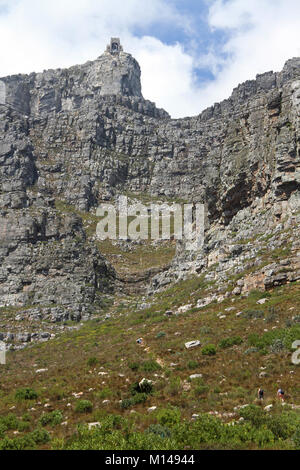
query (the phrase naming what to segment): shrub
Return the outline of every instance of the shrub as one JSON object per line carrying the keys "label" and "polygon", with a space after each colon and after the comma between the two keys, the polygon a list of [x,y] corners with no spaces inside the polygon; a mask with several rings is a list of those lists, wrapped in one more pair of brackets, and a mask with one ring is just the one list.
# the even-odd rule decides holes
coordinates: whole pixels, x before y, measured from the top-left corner
{"label": "shrub", "polygon": [[169,408],[164,408],[159,410],[157,413],[157,419],[160,425],[169,427],[171,428],[177,424],[179,424],[181,419],[181,414],[180,409],[177,408],[172,406],[167,407]]}
{"label": "shrub", "polygon": [[253,405],[248,405],[240,410],[239,412],[240,416],[244,418],[246,420],[244,421],[249,421],[252,425],[258,428],[266,422],[266,414],[259,406]]}
{"label": "shrub", "polygon": [[268,350],[272,345],[276,344],[276,340],[281,340],[282,344],[285,348],[290,349],[292,344],[295,340],[299,339],[300,333],[300,327],[298,324],[290,328],[278,329],[266,332],[260,336],[254,332],[248,336],[248,341],[250,346],[256,347],[262,350]]}
{"label": "shrub", "polygon": [[122,400],[120,405],[121,409],[127,409],[131,407],[132,405],[133,407],[133,402],[132,398],[126,398]]}
{"label": "shrub", "polygon": [[99,361],[96,357],[90,357],[87,361],[87,365],[90,367],[97,365]]}
{"label": "shrub", "polygon": [[153,385],[151,381],[145,380],[141,382],[136,382],[131,385],[130,388],[131,395],[135,395],[139,393],[151,394],[153,390]]}
{"label": "shrub", "polygon": [[216,348],[213,344],[209,344],[205,346],[202,350],[202,355],[206,355],[211,356],[216,355]]}
{"label": "shrub", "polygon": [[5,438],[0,441],[0,450],[24,450],[35,449],[37,444],[45,444],[50,441],[50,435],[46,430],[42,429],[37,429],[32,432],[22,437],[14,438],[16,439]]}
{"label": "shrub", "polygon": [[24,432],[29,430],[30,428],[30,423],[25,421],[26,422],[22,421],[19,421],[17,429],[20,432]]}
{"label": "shrub", "polygon": [[240,345],[243,341],[241,337],[237,336],[234,337],[226,338],[220,341],[219,346],[220,348],[225,349],[231,347],[235,345]]}
{"label": "shrub", "polygon": [[39,419],[39,423],[43,426],[49,425],[53,426],[57,425],[61,423],[63,419],[63,415],[60,410],[55,410],[53,411],[45,414]]}
{"label": "shrub", "polygon": [[197,396],[205,395],[209,390],[209,386],[200,384],[196,386],[194,390],[194,394]]}
{"label": "shrub", "polygon": [[275,339],[270,346],[270,351],[273,353],[278,353],[282,352],[285,348],[285,346],[282,340],[280,339]]}
{"label": "shrub", "polygon": [[140,390],[141,393],[150,394],[152,393],[153,389],[153,385],[151,381],[145,380],[141,382],[139,386]]}
{"label": "shrub", "polygon": [[190,360],[187,365],[188,365],[188,368],[191,369],[196,369],[199,365],[198,361],[192,360]]}
{"label": "shrub", "polygon": [[128,367],[133,371],[137,371],[139,369],[140,365],[140,364],[136,362],[132,362],[128,364]]}
{"label": "shrub", "polygon": [[291,412],[283,412],[280,414],[268,416],[267,423],[268,428],[269,428],[277,439],[283,439],[285,440],[291,438],[295,433],[297,429],[297,426],[300,426],[300,417],[297,413]]}
{"label": "shrub", "polygon": [[38,393],[34,390],[30,388],[21,388],[16,391],[15,398],[19,400],[30,400],[37,399],[38,397]]}
{"label": "shrub", "polygon": [[203,335],[212,333],[212,328],[207,326],[204,326],[200,328],[200,333]]}
{"label": "shrub", "polygon": [[76,405],[75,410],[77,412],[82,413],[86,413],[91,412],[93,408],[93,404],[88,400],[79,400]]}
{"label": "shrub", "polygon": [[257,310],[247,309],[242,313],[242,317],[250,320],[251,319],[259,319],[264,318],[265,313],[261,310]]}
{"label": "shrub", "polygon": [[300,450],[300,426],[299,424],[293,436],[293,441],[296,447],[296,448]]}
{"label": "shrub", "polygon": [[96,393],[97,398],[102,399],[106,399],[113,396],[113,391],[108,387],[106,387],[101,390],[97,392]]}
{"label": "shrub", "polygon": [[120,406],[121,406],[121,409],[127,409],[133,406],[141,403],[145,403],[148,397],[149,396],[145,393],[138,393],[131,398],[129,398],[123,399]]}
{"label": "shrub", "polygon": [[159,436],[164,439],[167,438],[171,437],[171,432],[169,428],[160,424],[151,424],[146,430],[145,432],[148,433],[152,433]]}
{"label": "shrub", "polygon": [[33,439],[36,444],[44,444],[50,441],[50,436],[48,432],[46,430],[38,428],[31,433],[30,432],[30,437]]}
{"label": "shrub", "polygon": [[175,396],[178,394],[181,388],[181,382],[180,377],[172,377],[166,389],[166,393],[167,391],[168,395]]}
{"label": "shrub", "polygon": [[166,336],[166,333],[164,332],[160,332],[156,335],[156,339],[158,339],[162,338]]}
{"label": "shrub", "polygon": [[18,428],[19,421],[16,416],[12,413],[9,413],[9,414],[0,418],[0,422],[2,426],[2,429],[9,430],[14,430]]}
{"label": "shrub", "polygon": [[142,369],[146,372],[153,372],[161,369],[161,367],[157,362],[153,360],[148,360],[150,361],[145,361],[142,365]]}

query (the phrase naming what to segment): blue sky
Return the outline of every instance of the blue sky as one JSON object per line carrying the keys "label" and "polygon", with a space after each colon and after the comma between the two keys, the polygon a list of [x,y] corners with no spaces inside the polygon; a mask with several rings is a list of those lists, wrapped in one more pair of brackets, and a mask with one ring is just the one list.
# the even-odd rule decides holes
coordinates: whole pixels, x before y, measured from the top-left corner
{"label": "blue sky", "polygon": [[288,58],[300,55],[299,35],[300,27],[300,0],[101,0],[0,0],[0,76],[18,73],[38,72],[50,68],[65,67],[95,59],[103,52],[111,36],[119,36],[126,50],[136,57],[142,68],[142,84],[144,96],[164,108],[174,117],[199,114],[205,108],[230,96],[232,89],[245,80],[255,78],[256,74],[271,70],[280,71]]}

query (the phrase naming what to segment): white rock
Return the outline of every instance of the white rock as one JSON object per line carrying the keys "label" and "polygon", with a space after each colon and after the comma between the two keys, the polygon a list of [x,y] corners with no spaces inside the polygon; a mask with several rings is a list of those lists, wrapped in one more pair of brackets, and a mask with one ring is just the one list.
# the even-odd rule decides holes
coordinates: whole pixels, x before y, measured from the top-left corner
{"label": "white rock", "polygon": [[153,406],[147,409],[149,410],[146,410],[150,413],[156,410],[157,408],[157,406]]}
{"label": "white rock", "polygon": [[266,406],[263,408],[267,411],[270,411],[273,407],[273,405],[271,404]]}
{"label": "white rock", "polygon": [[203,377],[202,374],[192,374],[191,376],[190,374],[190,379],[193,380],[193,379],[202,378]]}
{"label": "white rock", "polygon": [[88,423],[88,429],[90,430],[94,428],[100,427],[101,426],[100,422],[95,422],[91,423]]}
{"label": "white rock", "polygon": [[199,340],[195,340],[193,341],[192,341],[185,343],[185,347],[188,349],[189,349],[200,346],[201,344]]}
{"label": "white rock", "polygon": [[259,300],[258,299],[257,304],[261,304],[261,305],[266,303],[268,300],[267,298],[264,298]]}
{"label": "white rock", "polygon": [[191,309],[192,308],[192,304],[189,304],[179,307],[177,311],[179,312],[177,313],[184,313]]}

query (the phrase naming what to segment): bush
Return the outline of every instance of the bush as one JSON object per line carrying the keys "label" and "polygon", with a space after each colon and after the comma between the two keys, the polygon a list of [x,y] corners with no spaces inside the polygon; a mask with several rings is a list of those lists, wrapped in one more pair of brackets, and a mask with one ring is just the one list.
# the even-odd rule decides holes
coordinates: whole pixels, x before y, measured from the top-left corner
{"label": "bush", "polygon": [[36,444],[44,444],[50,441],[50,436],[48,432],[46,430],[38,428],[31,433],[30,432],[30,437],[33,439]]}
{"label": "bush", "polygon": [[282,340],[280,339],[275,339],[270,346],[270,350],[271,352],[276,354],[277,353],[281,353],[285,348],[285,346]]}
{"label": "bush", "polygon": [[277,439],[281,439],[285,440],[291,438],[295,433],[297,429],[297,426],[300,426],[300,417],[297,413],[291,412],[283,412],[280,414],[268,416],[267,423],[268,428],[269,428]]}
{"label": "bush", "polygon": [[123,399],[120,406],[121,406],[121,409],[127,409],[133,406],[138,404],[145,403],[148,398],[148,395],[145,393],[138,393],[131,398],[129,398]]}
{"label": "bush", "polygon": [[248,338],[249,345],[255,347],[259,348],[261,350],[269,350],[269,348],[275,345],[279,345],[278,339],[281,341],[280,346],[281,348],[282,344],[286,349],[290,349],[292,344],[295,340],[299,339],[300,335],[300,326],[298,324],[290,328],[278,329],[266,332],[261,336],[255,333],[249,335]]}
{"label": "bush", "polygon": [[31,449],[31,450],[35,449],[37,445],[45,444],[50,441],[50,435],[46,430],[42,429],[37,429],[32,432],[22,437],[16,438],[15,439],[5,438],[0,441],[0,450],[27,450]]}
{"label": "bush", "polygon": [[299,424],[293,436],[293,441],[296,447],[296,448],[300,450],[300,426]]}
{"label": "bush", "polygon": [[213,344],[209,344],[205,346],[202,350],[202,355],[206,355],[211,356],[216,355],[216,348]]}
{"label": "bush", "polygon": [[156,339],[158,339],[162,338],[166,336],[166,333],[164,332],[160,332],[156,335]]}
{"label": "bush", "polygon": [[209,390],[209,386],[200,384],[196,386],[194,390],[194,394],[197,396],[201,396],[207,394]]}
{"label": "bush", "polygon": [[176,376],[175,377],[171,377],[170,381],[166,388],[166,392],[171,396],[175,396],[180,392],[181,388],[181,381],[180,377]]}
{"label": "bush", "polygon": [[171,437],[171,432],[169,428],[160,424],[151,424],[146,430],[145,432],[148,433],[152,433],[159,436],[164,439],[167,438]]}
{"label": "bush", "polygon": [[157,362],[153,360],[148,360],[150,361],[145,361],[142,365],[142,367],[143,371],[148,372],[153,372],[161,369],[161,367]]}
{"label": "bush", "polygon": [[243,341],[241,337],[237,336],[229,338],[226,338],[220,341],[219,346],[221,349],[225,349],[231,347],[235,345],[240,345]]}
{"label": "bush", "polygon": [[99,361],[96,357],[90,357],[87,361],[87,365],[90,367],[97,365]]}
{"label": "bush", "polygon": [[63,415],[60,410],[55,410],[53,411],[45,414],[39,419],[39,423],[43,426],[49,425],[53,426],[57,425],[61,423],[63,419]]}
{"label": "bush", "polygon": [[130,388],[131,395],[134,395],[140,393],[151,394],[153,390],[153,386],[151,381],[145,380],[141,382],[136,382],[131,385]]}
{"label": "bush", "polygon": [[38,397],[38,393],[34,390],[30,388],[21,388],[16,391],[15,398],[18,400],[30,400],[37,399]]}
{"label": "bush", "polygon": [[140,364],[136,362],[132,362],[128,364],[128,367],[133,371],[137,371],[139,369],[140,365]]}
{"label": "bush", "polygon": [[192,370],[198,368],[199,364],[198,361],[192,360],[190,360],[187,365],[188,365],[188,368]]}
{"label": "bush", "polygon": [[248,309],[244,311],[241,316],[244,318],[251,320],[252,319],[261,319],[265,317],[264,311],[260,310],[256,310]]}
{"label": "bush", "polygon": [[14,430],[18,429],[19,421],[16,416],[12,413],[9,413],[8,415],[0,417],[0,423],[3,430],[5,427],[5,431],[8,430]]}
{"label": "bush", "polygon": [[167,407],[169,408],[164,408],[159,410],[157,413],[157,419],[160,425],[169,427],[171,428],[177,424],[179,424],[181,419],[181,414],[180,409],[177,408],[172,406]]}
{"label": "bush", "polygon": [[113,396],[113,391],[108,387],[106,387],[101,390],[97,392],[95,394],[97,398],[101,399],[105,399],[109,398]]}
{"label": "bush", "polygon": [[82,413],[86,413],[91,412],[93,408],[93,404],[88,400],[79,400],[76,405],[75,410],[77,412]]}
{"label": "bush", "polygon": [[120,405],[121,409],[127,409],[131,407],[132,405],[133,407],[133,402],[132,398],[127,398],[122,400]]}
{"label": "bush", "polygon": [[246,407],[242,408],[239,412],[240,416],[244,418],[246,420],[244,421],[249,421],[253,426],[258,428],[259,427],[266,423],[266,418],[267,418],[266,414],[259,406],[253,405],[249,405]]}
{"label": "bush", "polygon": [[29,422],[19,421],[17,429],[20,432],[24,432],[29,430],[30,428],[30,424]]}

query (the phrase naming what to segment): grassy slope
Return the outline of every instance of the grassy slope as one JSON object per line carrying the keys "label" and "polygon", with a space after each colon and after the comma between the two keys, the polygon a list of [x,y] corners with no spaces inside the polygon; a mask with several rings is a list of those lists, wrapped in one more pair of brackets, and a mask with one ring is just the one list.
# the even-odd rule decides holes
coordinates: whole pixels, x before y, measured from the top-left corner
{"label": "grassy slope", "polygon": [[[19,417],[29,410],[31,417],[31,429],[35,428],[44,411],[61,410],[67,424],[48,428],[55,438],[66,439],[74,433],[79,422],[94,422],[111,413],[132,416],[129,409],[121,411],[120,400],[130,397],[130,385],[144,377],[154,381],[154,392],[145,403],[133,406],[138,413],[135,419],[135,428],[143,430],[156,421],[155,413],[150,415],[147,410],[150,406],[165,407],[170,404],[180,408],[183,418],[191,419],[193,413],[216,411],[221,413],[232,412],[235,406],[254,402],[258,386],[262,385],[267,394],[265,405],[272,402],[279,386],[284,387],[291,403],[300,404],[299,367],[291,364],[291,340],[300,339],[300,328],[288,321],[300,312],[300,284],[292,284],[273,290],[266,305],[258,305],[257,300],[266,295],[254,291],[247,299],[227,300],[221,304],[214,304],[202,309],[194,308],[185,313],[168,318],[164,315],[166,308],[174,308],[187,303],[194,304],[207,287],[199,277],[178,284],[157,296],[152,306],[145,310],[136,310],[136,297],[119,299],[112,309],[113,318],[105,322],[95,321],[86,324],[78,331],[66,334],[50,342],[29,347],[22,352],[9,352],[7,365],[1,367],[0,414],[5,415],[10,410]],[[32,401],[14,399],[16,390],[22,387],[30,387],[38,391],[39,397]],[[93,413],[79,414],[74,409],[79,399],[89,399],[93,404]],[[277,337],[283,337],[282,328],[284,332],[285,349],[279,353],[270,353],[269,345]],[[219,346],[220,340],[237,336],[244,340],[241,344],[225,348]],[[214,344],[218,352],[213,356],[203,356],[202,351],[206,344]],[[186,350],[184,343],[198,338],[202,344],[198,349]],[[189,375],[201,372],[204,378],[190,381]],[[260,348],[257,352],[244,353],[253,343]],[[251,312],[260,310],[263,318],[251,319]],[[258,378],[263,366],[267,376],[262,379]],[[96,357],[96,365],[88,366],[88,360]],[[249,310],[250,314],[236,316],[237,312]],[[264,341],[259,343],[252,333],[257,333]],[[144,339],[143,345],[138,345],[135,340],[140,337]],[[219,312],[227,314],[225,320],[217,317]],[[47,368],[46,372],[36,374],[36,369]],[[225,311],[229,307],[235,307],[231,312]],[[157,370],[147,371],[155,368],[154,363],[158,364]],[[79,398],[72,393],[83,393]],[[222,416],[225,421],[233,419]],[[11,430],[7,435],[13,435]]]}

